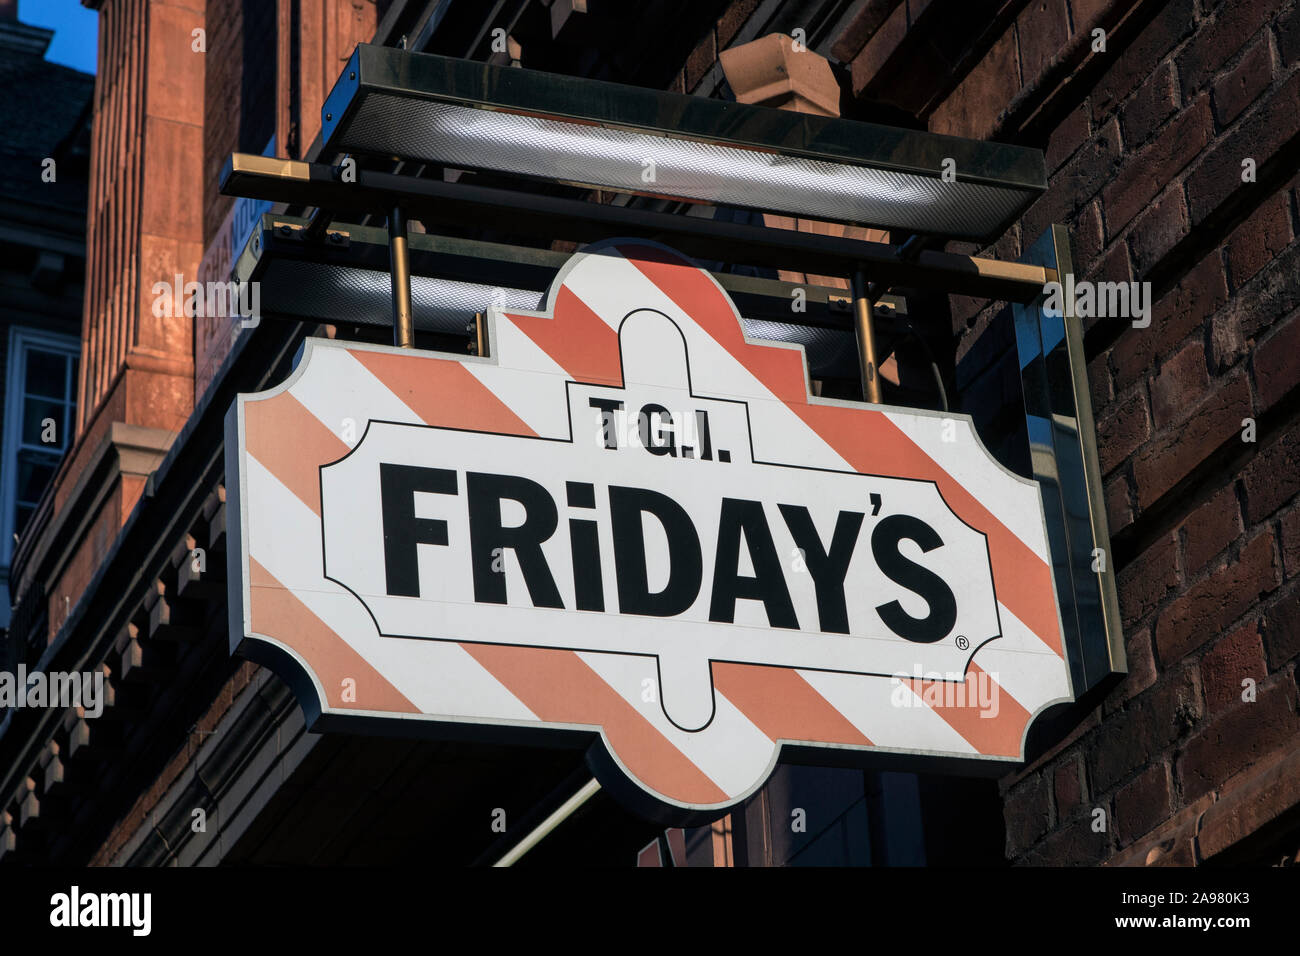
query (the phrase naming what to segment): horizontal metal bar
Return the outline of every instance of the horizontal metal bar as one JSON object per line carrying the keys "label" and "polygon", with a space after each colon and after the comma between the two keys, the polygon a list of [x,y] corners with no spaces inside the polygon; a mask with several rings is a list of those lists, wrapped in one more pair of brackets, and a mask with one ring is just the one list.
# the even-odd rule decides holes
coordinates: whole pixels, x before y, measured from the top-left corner
{"label": "horizontal metal bar", "polygon": [[[387,230],[336,221],[322,241],[307,238],[308,218],[265,213],[236,261],[233,279],[259,283],[262,314],[266,319],[380,326],[390,326],[390,266]],[[408,245],[416,329],[425,333],[464,336],[474,317],[493,302],[512,309],[543,308],[545,293],[570,256],[562,252],[410,231]],[[857,368],[847,289],[718,272],[712,274],[734,302],[745,331],[754,341],[779,341],[803,345],[812,378],[852,378]],[[886,295],[875,302],[879,329],[889,341],[903,332],[906,300]]]}
{"label": "horizontal metal bar", "polygon": [[[308,230],[311,218],[265,213],[234,267],[234,277],[242,281],[261,280],[270,262],[290,260],[313,263],[324,269],[368,269],[387,272],[389,267],[386,229],[335,220],[328,230],[340,239],[311,241]],[[413,276],[445,278],[494,286],[545,291],[570,255],[547,249],[416,232],[409,233],[409,252]],[[797,326],[813,326],[852,330],[850,290],[841,288],[713,271],[712,276],[726,290],[745,316]],[[893,315],[906,313],[906,299],[878,292],[872,303],[889,325]],[[802,299],[803,312],[791,308],[795,298]]]}
{"label": "horizontal metal bar", "polygon": [[219,182],[222,194],[298,205],[326,207],[337,214],[356,213],[382,214],[398,203],[420,222],[483,227],[504,233],[588,242],[620,236],[657,239],[698,258],[820,274],[850,275],[859,269],[888,288],[924,286],[964,295],[1025,302],[1042,293],[1048,275],[1042,267],[926,250],[912,262],[901,259],[892,245],[842,237],[710,220],[536,194],[356,169],[355,181],[345,183],[331,166],[235,153],[227,162]]}

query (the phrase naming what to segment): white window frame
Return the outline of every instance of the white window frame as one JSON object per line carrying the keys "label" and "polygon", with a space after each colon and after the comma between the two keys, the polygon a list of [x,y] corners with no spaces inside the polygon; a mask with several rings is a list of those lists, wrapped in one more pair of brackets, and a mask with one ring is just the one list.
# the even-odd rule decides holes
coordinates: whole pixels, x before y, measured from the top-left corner
{"label": "white window frame", "polygon": [[[21,432],[23,399],[25,392],[26,353],[29,348],[61,353],[70,357],[79,357],[80,341],[78,337],[38,329],[28,326],[12,326],[9,335],[5,391],[3,442],[0,446],[0,549],[0,571],[6,584],[14,546],[12,521],[16,492],[16,461]],[[72,397],[76,399],[77,383],[72,382]],[[71,440],[65,444],[71,448]],[[8,602],[6,593],[6,615]]]}

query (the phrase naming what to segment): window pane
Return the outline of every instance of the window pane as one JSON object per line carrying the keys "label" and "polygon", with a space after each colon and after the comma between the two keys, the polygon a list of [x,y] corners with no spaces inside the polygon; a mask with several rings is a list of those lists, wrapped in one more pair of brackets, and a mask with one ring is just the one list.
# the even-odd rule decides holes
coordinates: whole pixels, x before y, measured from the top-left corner
{"label": "window pane", "polygon": [[67,356],[61,353],[49,352],[34,348],[28,348],[26,356],[26,372],[25,389],[28,394],[38,395],[62,399],[66,399]]}
{"label": "window pane", "polygon": [[16,498],[19,502],[33,505],[37,503],[53,475],[58,463],[59,457],[38,452],[21,451],[18,458]]}
{"label": "window pane", "polygon": [[[29,445],[43,445],[53,451],[62,451],[65,431],[62,424],[64,418],[63,403],[59,401],[28,396],[24,401],[23,414],[22,443]],[[54,421],[53,436],[56,440],[52,443],[43,441],[44,421],[48,418]]]}

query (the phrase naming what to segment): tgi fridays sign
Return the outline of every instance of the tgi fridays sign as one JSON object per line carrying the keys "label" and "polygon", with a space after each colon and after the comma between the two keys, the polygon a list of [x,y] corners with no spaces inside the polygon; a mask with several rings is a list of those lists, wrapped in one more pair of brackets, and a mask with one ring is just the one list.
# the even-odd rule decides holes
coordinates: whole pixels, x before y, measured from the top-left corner
{"label": "tgi fridays sign", "polygon": [[707,816],[737,803],[765,782],[784,746],[808,759],[844,762],[877,751],[1014,763],[1035,713],[1071,697],[1039,489],[991,460],[966,417],[810,397],[802,348],[746,340],[733,303],[707,272],[663,246],[627,240],[589,246],[556,275],[543,312],[489,312],[490,358],[309,339],[295,373],[277,389],[240,397],[227,420],[227,485],[239,516],[232,556],[232,650],[287,664],[315,727],[395,730],[394,721],[421,721],[451,737],[565,736],[590,741],[589,762],[601,781],[642,812],[665,819]]}

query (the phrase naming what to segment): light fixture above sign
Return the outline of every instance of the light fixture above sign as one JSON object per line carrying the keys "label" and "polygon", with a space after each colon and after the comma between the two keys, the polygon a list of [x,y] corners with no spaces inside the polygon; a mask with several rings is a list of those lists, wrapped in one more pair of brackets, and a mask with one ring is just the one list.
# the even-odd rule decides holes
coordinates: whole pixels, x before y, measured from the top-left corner
{"label": "light fixture above sign", "polygon": [[751,208],[914,233],[971,239],[995,237],[1047,188],[1043,154],[1037,150],[473,62],[364,44],[357,47],[322,109],[322,143],[328,151],[404,157],[448,166],[697,202]]}

